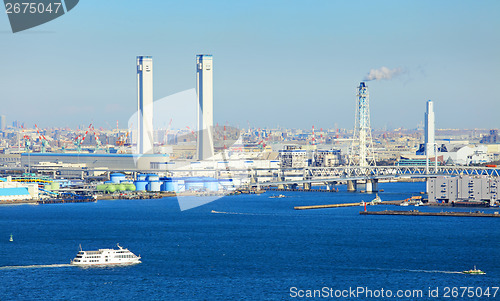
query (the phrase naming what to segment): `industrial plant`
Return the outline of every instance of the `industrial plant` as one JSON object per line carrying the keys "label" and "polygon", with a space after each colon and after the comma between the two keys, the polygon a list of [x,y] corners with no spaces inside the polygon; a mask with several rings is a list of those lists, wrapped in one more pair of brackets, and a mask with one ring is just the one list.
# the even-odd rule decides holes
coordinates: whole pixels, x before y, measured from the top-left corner
{"label": "industrial plant", "polygon": [[[138,56],[136,62],[137,88],[137,115],[134,128],[120,129],[118,123],[114,129],[96,128],[93,124],[77,129],[40,129],[35,124],[32,128],[17,121],[7,128],[5,116],[1,116],[0,170],[3,174],[1,190],[5,200],[32,200],[52,198],[70,192],[63,197],[78,201],[91,201],[97,195],[152,193],[170,193],[225,194],[244,191],[250,193],[269,188],[285,190],[311,190],[313,186],[326,187],[326,191],[336,191],[338,185],[347,185],[347,191],[377,192],[379,182],[410,178],[420,174],[428,175],[428,202],[445,203],[470,200],[472,194],[465,195],[463,190],[455,191],[453,187],[463,187],[455,181],[473,183],[497,183],[489,178],[498,174],[495,162],[500,160],[500,144],[494,142],[496,132],[474,131],[472,136],[466,131],[442,134],[435,128],[434,101],[427,101],[424,119],[425,127],[412,130],[373,130],[370,121],[370,100],[367,82],[360,82],[355,95],[355,125],[353,129],[329,128],[312,129],[256,128],[250,125],[245,129],[214,123],[214,106],[213,83],[214,58],[209,54],[196,55],[196,113],[197,128],[172,128],[172,119],[166,128],[154,128],[153,60],[152,56]],[[442,173],[450,168],[481,177],[477,179],[444,178]],[[497,197],[490,189],[486,196],[473,196],[481,202],[496,203]],[[455,135],[457,139],[443,139]]]}

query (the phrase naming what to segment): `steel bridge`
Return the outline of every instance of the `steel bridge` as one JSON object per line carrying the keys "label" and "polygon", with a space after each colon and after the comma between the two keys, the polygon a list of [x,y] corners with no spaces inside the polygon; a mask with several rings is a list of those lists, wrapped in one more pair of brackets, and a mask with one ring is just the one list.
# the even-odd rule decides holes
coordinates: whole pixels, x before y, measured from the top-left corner
{"label": "steel bridge", "polygon": [[366,192],[375,191],[378,180],[382,179],[403,178],[426,178],[439,176],[443,175],[454,176],[466,175],[471,176],[481,176],[500,177],[500,168],[465,166],[435,166],[431,167],[417,165],[419,166],[373,166],[357,167],[351,166],[329,167],[315,167],[297,168],[279,169],[278,174],[278,179],[271,181],[258,183],[264,186],[295,187],[300,184],[304,185],[304,189],[310,189],[312,184],[324,184],[330,189],[336,184],[340,182],[347,182],[349,191],[356,191],[356,183],[363,183]]}

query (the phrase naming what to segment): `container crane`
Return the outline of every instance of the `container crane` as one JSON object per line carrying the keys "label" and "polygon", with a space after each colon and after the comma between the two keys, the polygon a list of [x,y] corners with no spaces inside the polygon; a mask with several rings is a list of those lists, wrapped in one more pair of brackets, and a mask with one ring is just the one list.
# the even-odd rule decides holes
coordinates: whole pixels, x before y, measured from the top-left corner
{"label": "container crane", "polygon": [[35,123],[35,127],[37,131],[41,145],[40,151],[42,152],[40,153],[44,153],[46,152],[46,148],[48,144],[48,141],[44,135],[40,133],[40,131],[37,125]]}
{"label": "container crane", "polygon": [[74,145],[75,145],[78,152],[81,152],[82,146],[83,143],[86,137],[92,126],[92,124],[90,124],[88,129],[87,130],[84,135],[78,135],[75,139]]}
{"label": "container crane", "polygon": [[194,135],[195,139],[197,139],[197,136],[195,132],[188,126],[185,127],[190,131],[191,131],[191,134]]}
{"label": "container crane", "polygon": [[165,141],[164,145],[167,145],[168,143],[168,135],[171,128],[172,122],[172,118],[171,118],[167,128],[165,132],[165,137],[164,141]]}
{"label": "container crane", "polygon": [[25,152],[29,152],[30,150],[31,144],[30,137],[25,133],[24,132],[24,125],[21,125],[22,130],[23,134],[24,146]]}

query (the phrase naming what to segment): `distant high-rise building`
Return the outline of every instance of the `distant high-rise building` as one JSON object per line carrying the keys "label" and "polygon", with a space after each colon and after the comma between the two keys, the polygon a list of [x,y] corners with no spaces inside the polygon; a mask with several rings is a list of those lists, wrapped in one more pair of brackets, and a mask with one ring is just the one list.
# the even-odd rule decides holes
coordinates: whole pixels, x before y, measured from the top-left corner
{"label": "distant high-rise building", "polygon": [[430,100],[428,100],[426,105],[425,122],[425,154],[430,156],[434,156],[435,140],[435,119],[433,107],[433,102]]}
{"label": "distant high-rise building", "polygon": [[154,145],[153,130],[153,62],[151,56],[137,56],[137,76],[138,98],[138,108],[137,112],[138,120],[138,131],[137,148],[139,154],[152,153]]}
{"label": "distant high-rise building", "polygon": [[197,71],[197,86],[198,112],[198,124],[197,147],[197,154],[198,160],[204,160],[213,156],[214,152],[213,133],[212,135],[213,127],[213,59],[212,55],[197,55],[196,59]]}
{"label": "distant high-rise building", "polygon": [[482,138],[480,142],[480,143],[493,144],[500,143],[500,137],[498,129],[492,129],[491,131],[490,129],[490,134],[483,137]]}
{"label": "distant high-rise building", "polygon": [[5,115],[1,115],[0,118],[0,130],[4,131],[6,128],[6,117]]}

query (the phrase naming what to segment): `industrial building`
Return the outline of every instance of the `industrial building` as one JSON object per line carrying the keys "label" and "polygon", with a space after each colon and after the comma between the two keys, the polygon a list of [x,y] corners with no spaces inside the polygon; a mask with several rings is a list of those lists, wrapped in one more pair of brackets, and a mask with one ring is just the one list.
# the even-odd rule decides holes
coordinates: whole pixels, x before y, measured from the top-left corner
{"label": "industrial building", "polygon": [[471,145],[469,144],[465,145],[451,145],[446,148],[447,152],[443,152],[439,153],[443,156],[443,161],[450,165],[463,165],[478,164],[487,163],[491,161],[491,159],[488,153],[488,146],[483,144],[477,145]]}
{"label": "industrial building", "polygon": [[300,146],[292,145],[285,145],[284,150],[279,150],[279,154],[280,166],[282,168],[300,168],[307,167],[307,151]]}
{"label": "industrial building", "polygon": [[487,202],[492,205],[499,200],[498,188],[500,185],[500,179],[486,176],[460,176],[456,177],[442,176],[428,179],[427,186],[428,199],[430,203],[441,203],[464,202]]}
{"label": "industrial building", "polygon": [[34,183],[34,184],[18,182],[12,181],[10,177],[6,178],[0,178],[0,201],[18,201],[37,200],[39,191],[38,190],[38,184]]}
{"label": "industrial building", "polygon": [[341,151],[339,150],[318,150],[314,152],[314,154],[313,159],[310,165],[310,166],[317,167],[331,167],[340,165],[341,159]]}
{"label": "industrial building", "polygon": [[21,156],[21,166],[26,167],[33,167],[37,166],[41,168],[45,167],[49,168],[52,164],[42,163],[47,162],[63,164],[78,164],[78,166],[74,165],[70,168],[86,170],[87,169],[131,170],[142,170],[155,169],[155,166],[167,163],[170,159],[169,155],[163,154],[145,154],[141,156],[130,154],[101,154],[79,153],[23,153]]}

